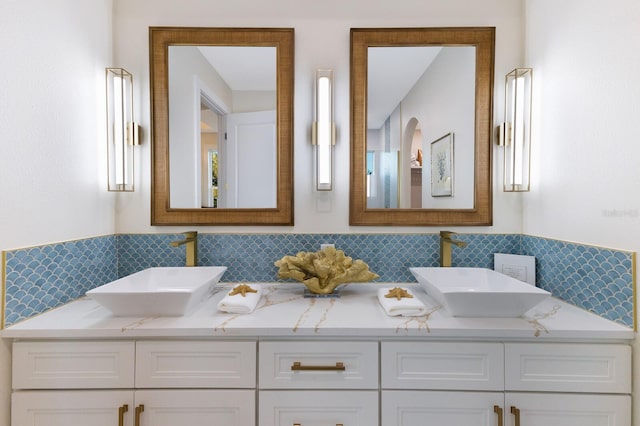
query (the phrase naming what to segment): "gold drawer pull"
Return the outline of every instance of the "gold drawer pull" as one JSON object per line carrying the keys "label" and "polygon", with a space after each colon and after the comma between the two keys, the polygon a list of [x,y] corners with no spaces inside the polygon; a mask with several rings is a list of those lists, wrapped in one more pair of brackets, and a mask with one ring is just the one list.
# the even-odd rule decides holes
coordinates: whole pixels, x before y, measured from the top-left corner
{"label": "gold drawer pull", "polygon": [[515,406],[511,406],[510,411],[515,417],[515,426],[520,426],[520,409],[516,408]]}
{"label": "gold drawer pull", "polygon": [[336,362],[334,367],[330,365],[328,366],[303,366],[300,361],[296,361],[292,364],[291,369],[293,371],[345,371],[345,366],[343,362]]}
{"label": "gold drawer pull", "polygon": [[118,408],[118,425],[120,426],[124,426],[124,412],[125,414],[128,410],[128,406],[129,405],[125,404],[119,407]]}
{"label": "gold drawer pull", "polygon": [[135,408],[135,421],[134,426],[140,426],[140,417],[142,412],[144,412],[144,406],[145,405],[141,404]]}
{"label": "gold drawer pull", "polygon": [[[297,423],[296,423],[292,426],[302,426],[301,424]],[[343,426],[343,424],[336,424],[336,426]]]}
{"label": "gold drawer pull", "polygon": [[503,426],[503,410],[500,406],[496,405],[494,405],[494,413],[496,413],[498,418],[497,426]]}

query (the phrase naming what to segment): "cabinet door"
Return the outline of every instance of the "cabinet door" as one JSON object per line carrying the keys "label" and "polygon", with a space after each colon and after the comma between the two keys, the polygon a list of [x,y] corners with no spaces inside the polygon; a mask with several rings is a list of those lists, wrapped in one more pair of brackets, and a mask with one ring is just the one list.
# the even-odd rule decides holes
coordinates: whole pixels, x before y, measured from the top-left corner
{"label": "cabinet door", "polygon": [[378,391],[319,391],[302,390],[298,391],[260,391],[259,426],[332,426],[336,425],[353,426],[367,426],[378,425]]}
{"label": "cabinet door", "polygon": [[[133,425],[133,391],[68,391],[34,391],[14,392],[12,396],[11,426],[62,426],[83,425],[100,426]],[[124,408],[126,403],[126,412]]]}
{"label": "cabinet door", "polygon": [[631,400],[629,395],[538,394],[532,393],[507,393],[505,397],[505,425],[512,426],[629,426],[631,422]]}
{"label": "cabinet door", "polygon": [[259,388],[264,389],[378,389],[378,351],[378,342],[284,341],[267,341],[260,343],[259,352]]}
{"label": "cabinet door", "polygon": [[139,426],[168,426],[213,425],[236,426],[248,426],[255,425],[255,390],[207,390],[201,389],[199,390],[144,390],[135,392],[135,410],[139,410]]}
{"label": "cabinet door", "polygon": [[467,392],[459,391],[455,392],[423,391],[382,391],[382,400],[381,424],[385,426],[414,426],[437,425],[474,426],[489,426],[499,425],[500,410],[503,406],[504,394],[500,392]]}

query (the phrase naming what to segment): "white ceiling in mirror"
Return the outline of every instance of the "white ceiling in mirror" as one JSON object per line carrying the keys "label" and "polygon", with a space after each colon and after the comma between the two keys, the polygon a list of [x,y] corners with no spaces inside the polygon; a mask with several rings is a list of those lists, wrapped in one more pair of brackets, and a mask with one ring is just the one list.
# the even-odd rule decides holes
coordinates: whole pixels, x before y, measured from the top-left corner
{"label": "white ceiling in mirror", "polygon": [[395,47],[369,47],[368,52],[368,74],[367,79],[368,83],[367,96],[368,94],[367,127],[371,129],[378,129],[425,72],[441,50],[441,46],[423,46]]}
{"label": "white ceiling in mirror", "polygon": [[202,54],[228,85],[231,90],[248,91],[276,91],[276,47],[232,46],[199,46],[198,48]]}

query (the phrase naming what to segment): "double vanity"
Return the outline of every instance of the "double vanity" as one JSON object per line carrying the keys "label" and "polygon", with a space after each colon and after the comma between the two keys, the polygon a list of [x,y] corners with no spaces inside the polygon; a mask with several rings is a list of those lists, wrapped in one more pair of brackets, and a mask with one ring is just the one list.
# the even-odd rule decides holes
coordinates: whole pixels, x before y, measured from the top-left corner
{"label": "double vanity", "polygon": [[[71,424],[154,426],[183,424],[258,425],[314,425],[403,426],[433,424],[546,426],[550,424],[626,426],[631,424],[631,349],[634,331],[549,296],[518,318],[454,316],[416,283],[349,284],[342,286],[340,298],[305,298],[302,283],[250,283],[262,287],[262,298],[251,314],[231,314],[218,311],[217,304],[235,285],[230,283],[215,283],[211,296],[182,316],[116,316],[90,298],[83,298],[3,330],[2,337],[13,339],[12,425]],[[426,305],[425,315],[411,317],[387,316],[377,299],[377,289],[384,285],[407,288]]]}

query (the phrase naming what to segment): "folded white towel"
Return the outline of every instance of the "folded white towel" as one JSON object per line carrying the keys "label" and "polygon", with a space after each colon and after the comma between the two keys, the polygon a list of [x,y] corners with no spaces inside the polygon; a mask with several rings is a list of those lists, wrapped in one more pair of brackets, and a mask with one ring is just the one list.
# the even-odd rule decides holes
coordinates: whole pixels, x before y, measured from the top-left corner
{"label": "folded white towel", "polygon": [[249,285],[245,284],[242,284],[235,287],[219,302],[217,306],[219,310],[230,313],[243,314],[248,314],[254,311],[255,308],[262,296],[262,286],[254,284]]}
{"label": "folded white towel", "polygon": [[405,290],[407,294],[414,296],[411,298],[403,297],[399,300],[395,297],[385,297],[392,290],[397,288],[380,288],[377,294],[379,302],[387,314],[391,316],[420,316],[425,314],[426,310],[425,306],[409,289],[403,288],[399,290]]}

